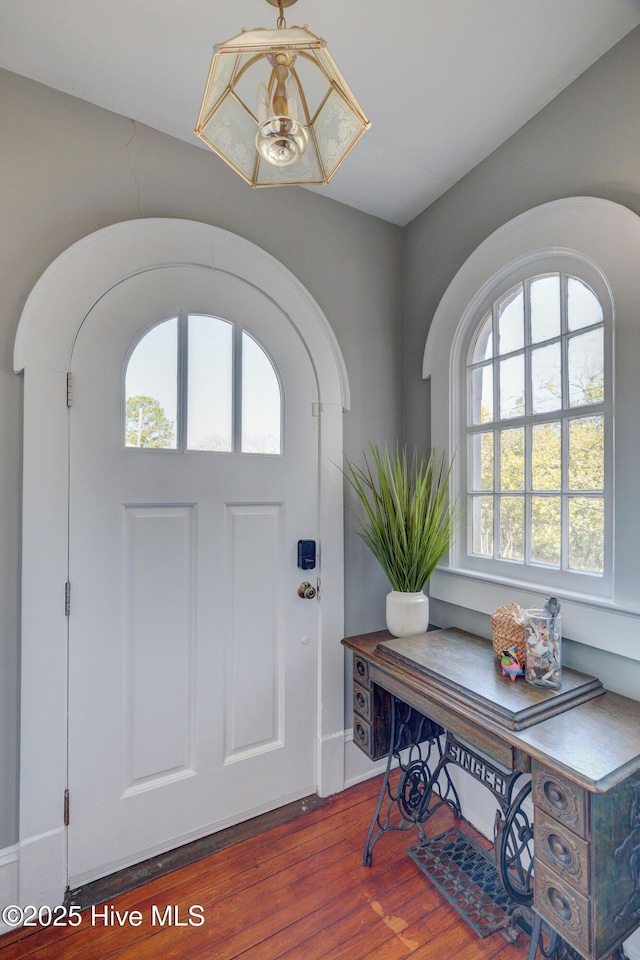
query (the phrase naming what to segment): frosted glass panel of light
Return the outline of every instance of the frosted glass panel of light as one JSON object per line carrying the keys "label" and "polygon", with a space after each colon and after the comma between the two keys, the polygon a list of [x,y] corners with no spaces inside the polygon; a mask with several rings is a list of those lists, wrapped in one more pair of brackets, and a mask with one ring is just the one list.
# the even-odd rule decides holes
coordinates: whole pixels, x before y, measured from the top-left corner
{"label": "frosted glass panel of light", "polygon": [[536,414],[544,413],[560,409],[562,404],[561,348],[559,342],[535,349],[531,353],[532,407],[532,412]]}
{"label": "frosted glass panel of light", "polygon": [[309,146],[303,155],[297,160],[289,165],[283,166],[275,166],[260,156],[256,181],[257,185],[272,184],[291,184],[313,182],[322,183],[322,176],[317,155],[313,147]]}
{"label": "frosted glass panel of light", "polygon": [[553,275],[546,277],[541,277],[530,283],[531,333],[531,342],[537,343],[555,338],[561,334],[560,280],[559,275]]}
{"label": "frosted glass panel of light", "polygon": [[174,317],[159,323],[150,329],[140,340],[132,352],[127,365],[125,380],[125,443],[127,447],[176,449],[177,443],[178,348],[178,319]]}
{"label": "frosted glass panel of light", "polygon": [[232,451],[233,441],[232,410],[233,390],[233,324],[212,316],[190,315],[188,319],[188,424],[187,449],[227,452]]}
{"label": "frosted glass panel of light", "polygon": [[498,305],[498,336],[499,354],[503,355],[521,349],[524,345],[524,296],[522,286],[520,286],[501,301]]}
{"label": "frosted glass panel of light", "polygon": [[212,147],[228,158],[241,174],[250,180],[253,173],[255,154],[253,146],[257,127],[256,121],[233,96],[227,96],[213,115],[211,123],[206,123],[203,128],[203,134]]}
{"label": "frosted glass panel of light", "polygon": [[332,90],[324,102],[317,116],[315,127],[322,163],[326,172],[329,173],[337,167],[358,138],[362,130],[361,120],[351,107],[336,91]]}
{"label": "frosted glass panel of light", "polygon": [[282,452],[281,434],[282,422],[282,403],[280,383],[272,362],[263,349],[248,333],[242,333],[242,414],[241,449],[243,453],[278,454]]}
{"label": "frosted glass panel of light", "polygon": [[206,117],[211,111],[214,106],[220,99],[228,87],[234,67],[234,59],[231,57],[223,57],[218,62],[214,74],[209,79],[205,97],[201,106],[201,116]]}
{"label": "frosted glass panel of light", "polygon": [[573,407],[602,402],[604,397],[604,363],[603,328],[599,328],[571,338],[568,347],[568,364],[569,404]]}

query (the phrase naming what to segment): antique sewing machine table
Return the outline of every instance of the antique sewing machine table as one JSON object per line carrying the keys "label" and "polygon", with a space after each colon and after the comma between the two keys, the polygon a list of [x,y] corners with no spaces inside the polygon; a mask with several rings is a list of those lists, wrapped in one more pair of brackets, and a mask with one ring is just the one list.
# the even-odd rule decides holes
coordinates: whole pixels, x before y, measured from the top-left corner
{"label": "antique sewing machine table", "polygon": [[[531,932],[530,960],[539,952],[559,960],[581,957],[591,960],[623,956],[621,944],[640,924],[640,703],[606,691],[598,679],[564,668],[561,690],[544,689],[504,676],[489,642],[459,629],[443,629],[412,637],[393,638],[386,631],[347,638],[342,643],[353,652],[353,741],[373,760],[388,756],[386,774],[365,844],[364,863],[371,864],[375,844],[390,830],[414,830],[417,842],[407,852],[482,937],[499,931],[512,940],[524,929]],[[449,767],[461,767],[492,793],[497,802],[493,856],[455,826],[439,837],[429,837],[422,827],[441,804],[447,804],[458,818],[463,813]],[[390,775],[395,761],[401,770],[397,783]],[[543,948],[542,925],[550,934]]]}

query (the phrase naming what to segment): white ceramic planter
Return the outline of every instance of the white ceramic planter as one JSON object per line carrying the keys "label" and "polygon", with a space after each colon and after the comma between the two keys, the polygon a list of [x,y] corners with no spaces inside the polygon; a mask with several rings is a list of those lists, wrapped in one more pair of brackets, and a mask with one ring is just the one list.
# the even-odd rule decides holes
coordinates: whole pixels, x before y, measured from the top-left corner
{"label": "white ceramic planter", "polygon": [[388,632],[397,637],[409,636],[426,632],[429,620],[429,599],[423,592],[407,593],[396,591],[390,591],[386,597],[386,619]]}

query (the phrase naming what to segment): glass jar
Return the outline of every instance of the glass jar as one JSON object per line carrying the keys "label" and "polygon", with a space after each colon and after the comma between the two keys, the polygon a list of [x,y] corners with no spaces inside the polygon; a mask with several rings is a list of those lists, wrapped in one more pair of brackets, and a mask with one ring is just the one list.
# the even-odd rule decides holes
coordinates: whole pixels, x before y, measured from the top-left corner
{"label": "glass jar", "polygon": [[547,609],[535,608],[525,610],[525,677],[528,682],[535,685],[559,690],[562,682],[561,671],[561,614],[551,615]]}

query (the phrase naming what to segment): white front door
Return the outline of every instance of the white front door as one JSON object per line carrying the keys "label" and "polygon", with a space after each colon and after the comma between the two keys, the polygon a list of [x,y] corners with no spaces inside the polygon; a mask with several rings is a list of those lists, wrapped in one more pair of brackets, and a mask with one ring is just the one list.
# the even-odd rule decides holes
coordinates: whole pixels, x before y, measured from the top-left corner
{"label": "white front door", "polygon": [[[317,714],[317,601],[298,597],[298,583],[318,580],[318,569],[304,573],[297,565],[297,540],[316,539],[318,504],[317,382],[306,349],[283,311],[255,287],[221,271],[183,266],[150,270],[119,283],[91,310],[80,330],[72,353],[73,399],[70,413],[69,650],[69,883],[74,886],[315,791]],[[132,366],[140,358],[135,375],[153,381],[135,345],[156,332],[167,371],[172,368],[174,401],[159,402],[166,422],[178,425],[164,448],[145,448],[148,409],[140,398],[137,439],[131,439],[132,415],[124,396],[134,390]],[[251,433],[265,411],[274,423],[274,394],[278,395],[276,452],[264,452]],[[211,418],[210,431],[197,425],[203,407]]]}

